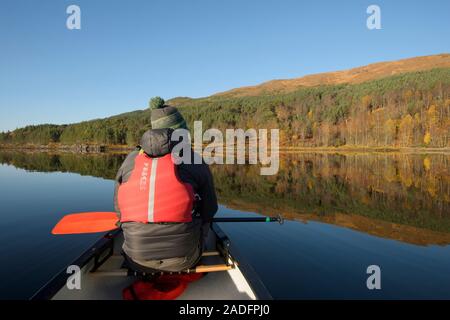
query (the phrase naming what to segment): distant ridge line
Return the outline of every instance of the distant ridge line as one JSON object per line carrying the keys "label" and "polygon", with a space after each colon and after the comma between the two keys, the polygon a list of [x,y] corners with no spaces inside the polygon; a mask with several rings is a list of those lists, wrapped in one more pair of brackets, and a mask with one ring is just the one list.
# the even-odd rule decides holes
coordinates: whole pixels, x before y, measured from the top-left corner
{"label": "distant ridge line", "polygon": [[443,68],[450,67],[450,53],[441,54],[408,58],[400,60],[374,63],[367,65],[345,70],[314,74],[292,79],[283,79],[271,80],[258,85],[241,87],[218,93],[212,95],[212,97],[219,96],[235,97],[252,96],[274,93],[286,93],[294,91],[302,87],[310,87],[322,85],[335,85],[347,83],[352,84],[365,82],[399,74],[420,71],[424,71],[436,68]]}

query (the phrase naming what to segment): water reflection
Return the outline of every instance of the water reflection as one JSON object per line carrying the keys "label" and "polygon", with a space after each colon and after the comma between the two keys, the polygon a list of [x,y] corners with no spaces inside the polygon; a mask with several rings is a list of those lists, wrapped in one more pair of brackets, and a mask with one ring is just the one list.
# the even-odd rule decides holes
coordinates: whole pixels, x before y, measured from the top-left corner
{"label": "water reflection", "polygon": [[309,154],[303,153],[283,156],[280,162],[280,169],[277,175],[265,177],[258,175],[259,170],[252,166],[217,166],[212,168],[217,184],[217,188],[222,202],[238,210],[261,212],[265,214],[274,214],[280,212],[287,218],[318,221],[336,224],[379,236],[419,244],[450,244],[450,155],[438,154],[423,155],[419,154],[329,154],[323,153]]}
{"label": "water reflection", "polygon": [[[437,244],[442,245],[450,243],[450,155],[444,154],[356,153],[341,154],[321,153],[282,154],[279,173],[273,176],[259,176],[259,167],[252,165],[230,165],[212,166],[216,187],[220,202],[234,209],[269,214],[282,213],[286,218],[305,221],[313,220],[338,225],[381,237],[422,245]],[[78,154],[66,153],[60,154],[19,152],[0,152],[0,163],[8,164],[31,171],[51,172],[55,171],[76,173],[109,179],[113,179],[126,154]]]}

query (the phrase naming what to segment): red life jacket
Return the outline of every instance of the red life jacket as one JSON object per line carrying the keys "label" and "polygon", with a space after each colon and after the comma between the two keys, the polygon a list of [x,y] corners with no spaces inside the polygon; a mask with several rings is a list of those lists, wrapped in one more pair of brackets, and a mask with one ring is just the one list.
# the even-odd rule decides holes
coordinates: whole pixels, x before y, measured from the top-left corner
{"label": "red life jacket", "polygon": [[128,180],[119,186],[118,195],[118,204],[121,214],[120,222],[134,222],[149,223],[172,222],[180,223],[192,221],[192,213],[194,198],[194,193],[191,185],[180,181],[177,177],[175,164],[172,162],[171,153],[159,158],[151,158],[141,151],[135,160],[135,166]]}

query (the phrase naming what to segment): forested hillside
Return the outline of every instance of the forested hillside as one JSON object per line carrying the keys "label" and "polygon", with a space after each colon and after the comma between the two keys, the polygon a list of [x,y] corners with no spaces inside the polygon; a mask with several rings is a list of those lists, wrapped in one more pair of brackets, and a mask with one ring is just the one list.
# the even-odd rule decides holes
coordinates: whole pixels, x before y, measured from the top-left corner
{"label": "forested hillside", "polygon": [[[237,96],[217,95],[202,99],[177,98],[167,102],[177,106],[191,126],[194,120],[202,120],[204,130],[210,127],[222,129],[229,128],[280,128],[281,141],[283,145],[297,147],[356,146],[423,147],[450,147],[450,68],[438,68],[430,70],[400,74],[362,83],[304,87],[289,93],[267,93],[254,96]],[[150,128],[150,110],[146,109],[106,118],[67,125],[45,125],[31,126],[0,134],[0,144],[36,144],[40,145],[52,143],[67,145],[84,143],[114,145],[135,145],[143,132]]]}
{"label": "forested hillside", "polygon": [[409,73],[359,84],[347,84],[304,88],[288,94],[252,96],[236,98],[213,97],[188,101],[183,101],[179,104],[189,123],[197,119],[203,120],[203,127],[217,127],[223,129],[228,127],[251,128],[280,128],[281,141],[284,145],[295,146],[338,146],[347,145],[370,146],[421,146],[444,147],[450,146],[450,68],[419,72]]}

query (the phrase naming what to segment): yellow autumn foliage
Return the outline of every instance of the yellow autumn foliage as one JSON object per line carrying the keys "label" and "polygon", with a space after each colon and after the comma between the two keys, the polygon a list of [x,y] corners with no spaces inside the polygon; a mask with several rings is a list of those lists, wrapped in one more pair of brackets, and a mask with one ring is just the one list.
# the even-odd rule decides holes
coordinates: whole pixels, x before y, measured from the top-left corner
{"label": "yellow autumn foliage", "polygon": [[431,125],[435,125],[437,122],[438,117],[438,113],[435,105],[431,105],[427,111],[427,115],[429,120],[429,124]]}
{"label": "yellow autumn foliage", "polygon": [[429,171],[431,167],[431,161],[429,157],[426,157],[423,161],[423,165],[426,171]]}
{"label": "yellow autumn foliage", "polygon": [[429,144],[431,141],[431,136],[430,132],[426,132],[424,136],[423,140],[426,145],[430,145]]}

